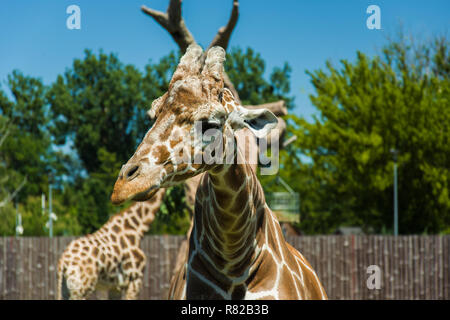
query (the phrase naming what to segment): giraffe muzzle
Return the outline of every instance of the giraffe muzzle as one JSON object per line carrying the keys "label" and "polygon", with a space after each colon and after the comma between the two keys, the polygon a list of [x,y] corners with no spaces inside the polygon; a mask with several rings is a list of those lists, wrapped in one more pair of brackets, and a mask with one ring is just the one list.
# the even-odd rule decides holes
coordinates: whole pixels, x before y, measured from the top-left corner
{"label": "giraffe muzzle", "polygon": [[[144,201],[149,199],[156,193],[160,186],[159,179],[153,178],[157,175],[152,175],[148,176],[148,169],[146,176],[144,166],[135,162],[124,164],[119,173],[118,178],[115,183],[111,197],[112,203],[118,205],[128,200],[139,201]],[[158,168],[154,167],[153,170],[159,172]]]}

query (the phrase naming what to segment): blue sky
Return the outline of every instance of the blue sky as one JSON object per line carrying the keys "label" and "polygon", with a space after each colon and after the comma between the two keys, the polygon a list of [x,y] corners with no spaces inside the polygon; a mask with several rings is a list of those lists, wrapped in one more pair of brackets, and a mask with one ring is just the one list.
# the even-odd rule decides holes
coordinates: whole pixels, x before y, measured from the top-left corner
{"label": "blue sky", "polygon": [[[368,1],[357,0],[333,1],[318,0],[314,1],[286,0],[273,1],[251,0],[240,0],[240,17],[231,39],[230,46],[251,47],[262,55],[267,64],[267,77],[274,66],[282,66],[286,60],[292,68],[291,94],[295,96],[296,114],[309,118],[315,111],[307,96],[314,92],[305,71],[323,68],[327,58],[336,64],[342,59],[354,60],[357,49],[372,56],[377,53],[386,41],[386,37],[394,35],[401,22],[406,31],[425,39],[433,35],[449,34],[450,0],[409,1],[401,0],[380,1],[376,0]],[[149,60],[156,61],[177,47],[166,31],[139,10],[142,4],[165,12],[169,0],[38,0],[3,0],[0,15],[0,80],[4,90],[6,77],[13,69],[20,69],[24,74],[42,78],[47,85],[72,64],[73,58],[82,58],[84,48],[117,53],[120,60],[127,64],[133,64],[142,70]],[[221,26],[227,23],[233,0],[183,0],[183,16],[190,31],[202,46],[207,46]],[[66,8],[74,3],[81,8],[81,30],[69,30],[66,26]],[[381,30],[369,30],[366,26],[367,15],[366,8],[373,4],[381,8]]]}

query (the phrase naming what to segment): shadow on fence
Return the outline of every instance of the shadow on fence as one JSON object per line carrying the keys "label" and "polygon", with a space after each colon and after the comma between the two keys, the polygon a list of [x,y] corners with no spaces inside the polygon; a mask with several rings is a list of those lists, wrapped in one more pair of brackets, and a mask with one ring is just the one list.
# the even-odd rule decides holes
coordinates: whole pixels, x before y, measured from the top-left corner
{"label": "shadow on fence", "polygon": [[[330,299],[450,299],[450,236],[288,236],[287,240],[305,256],[318,274]],[[27,237],[21,238],[5,237],[0,239],[0,299],[56,299],[56,269],[59,256],[73,238],[67,237],[46,238],[42,237]],[[145,272],[144,287],[140,295],[140,299],[166,299],[171,276],[179,246],[184,238],[180,236],[145,236],[141,246],[147,256],[148,262]],[[373,264],[381,269],[381,289],[368,289],[367,282],[370,275],[367,268]]]}

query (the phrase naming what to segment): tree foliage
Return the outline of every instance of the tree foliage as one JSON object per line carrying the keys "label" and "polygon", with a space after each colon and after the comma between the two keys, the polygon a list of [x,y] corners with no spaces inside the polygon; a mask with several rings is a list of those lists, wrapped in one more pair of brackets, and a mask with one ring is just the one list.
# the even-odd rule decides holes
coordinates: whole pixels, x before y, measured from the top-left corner
{"label": "tree foliage", "polygon": [[[42,214],[41,205],[41,192],[48,190],[49,174],[52,173],[57,176],[64,173],[58,164],[61,159],[60,153],[52,149],[50,131],[51,122],[48,107],[45,101],[46,88],[38,78],[28,77],[15,70],[8,78],[8,88],[11,93],[12,99],[8,98],[5,92],[0,90],[0,221],[0,235],[15,235],[17,213],[21,215],[24,231],[23,235],[44,235],[49,232],[44,228],[48,218],[48,211]],[[59,201],[55,198],[53,204],[54,212],[58,212],[58,219],[54,225],[54,234],[72,234],[80,232],[77,219],[73,212],[59,205]]]}
{"label": "tree foliage", "polygon": [[[434,233],[448,231],[450,224],[450,199],[449,195],[450,167],[450,81],[448,72],[450,51],[449,40],[437,39],[431,44],[416,46],[405,40],[391,42],[384,48],[382,57],[370,58],[358,51],[355,63],[343,60],[338,68],[327,61],[326,69],[307,72],[316,91],[310,98],[315,107],[320,111],[320,116],[310,123],[301,118],[292,117],[292,130],[298,137],[292,148],[284,153],[282,161],[285,167],[284,177],[302,194],[302,229],[309,233],[327,233],[342,225],[356,225],[373,232],[392,229],[393,219],[393,170],[394,162],[391,148],[399,151],[398,161],[399,233]],[[293,180],[293,171],[297,172]]]}

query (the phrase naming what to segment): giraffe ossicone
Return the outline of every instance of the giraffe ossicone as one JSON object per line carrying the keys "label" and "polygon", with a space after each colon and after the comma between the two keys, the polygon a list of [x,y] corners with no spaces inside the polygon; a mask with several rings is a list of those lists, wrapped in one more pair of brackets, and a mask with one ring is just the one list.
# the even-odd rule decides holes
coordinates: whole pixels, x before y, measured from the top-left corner
{"label": "giraffe ossicone", "polygon": [[[276,117],[269,110],[248,110],[236,103],[231,92],[223,86],[223,63],[225,59],[225,51],[219,47],[209,49],[204,60],[202,49],[197,45],[191,45],[182,58],[172,78],[167,92],[153,103],[152,107],[156,120],[129,161],[124,165],[115,184],[111,199],[113,203],[120,203],[129,199],[141,201],[151,198],[158,188],[167,187],[204,173],[196,193],[192,231],[189,238],[189,249],[184,265],[173,279],[169,295],[171,299],[326,299],[326,294],[315,272],[303,256],[285,241],[278,221],[265,202],[264,192],[251,165],[245,162],[242,150],[237,147],[236,132],[240,130],[249,130],[259,138],[265,137],[277,123]],[[181,163],[175,160],[175,153],[188,152],[191,160],[198,153],[204,156],[205,152],[211,152],[211,144],[218,141],[222,149],[221,157],[223,161]],[[196,125],[199,121],[205,129],[213,129],[222,132],[216,139],[182,139],[199,133]]]}

